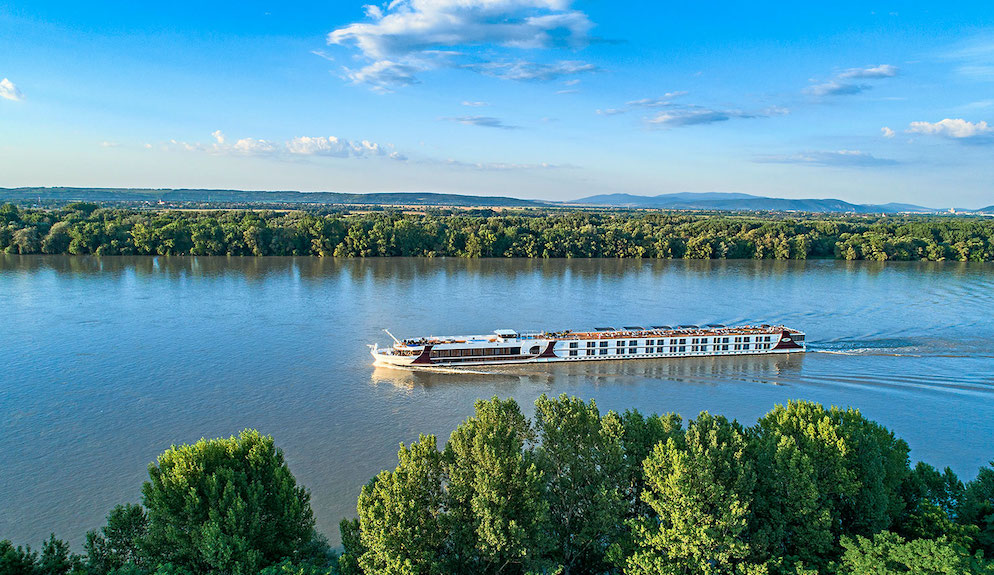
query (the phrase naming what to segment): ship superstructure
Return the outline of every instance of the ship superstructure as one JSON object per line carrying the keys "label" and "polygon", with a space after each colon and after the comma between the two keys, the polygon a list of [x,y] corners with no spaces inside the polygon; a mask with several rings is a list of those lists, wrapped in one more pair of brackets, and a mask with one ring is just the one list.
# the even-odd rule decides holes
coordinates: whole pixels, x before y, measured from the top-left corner
{"label": "ship superstructure", "polygon": [[377,364],[400,366],[462,366],[490,364],[612,360],[789,353],[805,351],[805,333],[780,325],[745,325],[732,327],[716,324],[705,325],[598,327],[588,331],[522,332],[510,329],[499,329],[488,335],[446,336],[433,336],[400,340],[394,338],[394,345],[387,348],[371,345],[371,352]]}

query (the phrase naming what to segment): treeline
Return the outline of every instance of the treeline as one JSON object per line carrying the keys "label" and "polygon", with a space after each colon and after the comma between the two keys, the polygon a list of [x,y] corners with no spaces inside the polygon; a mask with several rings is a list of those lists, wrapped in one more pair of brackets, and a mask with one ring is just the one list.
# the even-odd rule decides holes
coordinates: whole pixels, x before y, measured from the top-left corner
{"label": "treeline", "polygon": [[58,210],[21,209],[11,204],[0,205],[0,251],[23,254],[310,256],[362,257],[391,256],[520,257],[534,258],[575,257],[726,259],[786,259],[831,258],[854,260],[994,261],[994,221],[977,218],[927,217],[800,217],[793,219],[774,217],[637,212],[575,212],[555,211],[512,214],[456,215],[377,212],[327,214],[259,211],[144,211],[101,208],[91,203],[75,203]]}
{"label": "treeline", "polygon": [[0,574],[60,575],[315,574],[492,574],[867,575],[973,575],[994,574],[994,470],[983,467],[975,480],[964,484],[948,468],[941,472],[925,463],[910,468],[907,443],[857,412],[797,401],[775,408],[750,427],[705,412],[686,423],[676,414],[645,416],[636,411],[600,413],[595,403],[564,396],[536,400],[534,419],[528,420],[513,399],[482,401],[440,449],[434,436],[423,436],[410,446],[401,445],[395,470],[381,472],[362,488],[357,507],[358,518],[341,522],[344,553],[336,556],[315,532],[307,491],[297,485],[272,439],[248,430],[237,437],[171,448],[150,466],[141,505],[118,506],[111,512],[106,526],[87,535],[84,555],[77,555],[53,536],[39,552],[0,542]]}

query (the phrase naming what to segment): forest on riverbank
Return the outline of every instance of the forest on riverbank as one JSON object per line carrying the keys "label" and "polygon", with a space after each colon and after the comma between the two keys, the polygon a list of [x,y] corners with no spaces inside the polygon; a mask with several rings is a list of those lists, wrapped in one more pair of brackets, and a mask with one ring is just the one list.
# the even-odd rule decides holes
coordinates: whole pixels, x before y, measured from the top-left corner
{"label": "forest on riverbank", "polygon": [[994,468],[984,466],[974,480],[964,483],[948,468],[942,471],[924,463],[910,466],[908,444],[854,409],[825,408],[809,401],[777,406],[750,427],[706,412],[686,422],[677,414],[646,416],[634,410],[601,414],[594,401],[541,396],[530,421],[513,399],[477,401],[474,414],[462,423],[441,448],[434,436],[424,435],[410,445],[400,445],[397,468],[379,473],[360,490],[356,518],[341,521],[343,552],[334,552],[315,530],[309,492],[297,483],[273,439],[248,429],[238,436],[172,447],[150,464],[140,503],[114,507],[104,528],[88,532],[83,555],[53,535],[38,551],[0,541],[0,575],[242,575],[479,574],[882,575],[991,575],[994,570]]}
{"label": "forest on riverbank", "polygon": [[385,257],[391,256],[452,257],[736,259],[791,259],[828,258],[856,260],[994,261],[994,220],[975,217],[899,216],[865,216],[714,214],[646,211],[519,211],[495,212],[491,210],[407,212],[388,211],[322,213],[299,211],[158,211],[102,208],[92,203],[75,203],[59,209],[24,209],[11,204],[0,205],[0,252],[20,254]]}

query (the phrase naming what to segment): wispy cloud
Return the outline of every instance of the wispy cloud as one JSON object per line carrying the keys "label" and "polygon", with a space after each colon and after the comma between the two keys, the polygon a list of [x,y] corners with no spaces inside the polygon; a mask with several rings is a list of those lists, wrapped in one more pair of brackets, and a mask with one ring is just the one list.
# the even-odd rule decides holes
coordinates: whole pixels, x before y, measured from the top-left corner
{"label": "wispy cloud", "polygon": [[569,168],[577,168],[573,165],[556,164],[541,162],[543,163],[515,163],[493,162],[468,162],[451,159],[444,162],[447,166],[483,171],[513,171],[536,170],[551,170]]}
{"label": "wispy cloud", "polygon": [[628,101],[624,107],[595,110],[598,115],[610,116],[623,114],[630,111],[640,111],[643,115],[643,120],[646,125],[653,128],[662,129],[719,123],[735,119],[763,118],[788,114],[790,110],[780,107],[770,107],[756,111],[745,111],[737,109],[682,103],[677,100],[690,93],[686,91],[672,91],[659,96]]}
{"label": "wispy cloud", "polygon": [[659,127],[676,127],[709,124],[727,121],[733,117],[752,117],[737,111],[724,111],[705,108],[684,108],[684,109],[661,112],[657,115],[646,120],[649,124]]}
{"label": "wispy cloud", "polygon": [[505,124],[501,119],[489,116],[459,116],[461,117],[447,118],[445,119],[456,122],[461,124],[482,127],[509,130],[518,129],[519,126]]}
{"label": "wispy cloud", "polygon": [[857,150],[840,150],[836,151],[811,151],[785,155],[766,155],[754,157],[754,161],[761,163],[774,163],[829,167],[865,167],[888,166],[899,164],[896,160],[876,157],[869,153]]}
{"label": "wispy cloud", "polygon": [[906,132],[910,133],[937,136],[966,143],[994,143],[994,127],[990,126],[986,121],[972,122],[962,119],[947,119],[932,123],[924,121],[911,122]]}
{"label": "wispy cloud", "polygon": [[484,107],[489,105],[489,103],[484,101],[463,101],[461,105],[468,107]]}
{"label": "wispy cloud", "polygon": [[851,68],[838,73],[830,80],[818,82],[807,88],[805,92],[817,97],[854,95],[872,89],[872,85],[864,83],[856,83],[852,80],[876,80],[895,77],[899,74],[899,69],[895,66],[886,64],[861,68]]}
{"label": "wispy cloud", "polygon": [[507,62],[491,62],[461,65],[462,68],[473,70],[482,74],[504,79],[523,81],[552,81],[566,76],[597,71],[597,67],[591,64],[579,61],[561,61],[549,64],[539,63],[521,60]]}
{"label": "wispy cloud", "polygon": [[23,95],[16,85],[7,78],[3,78],[0,82],[0,98],[15,101],[20,101],[24,99]]}
{"label": "wispy cloud", "polygon": [[885,64],[881,65],[862,68],[852,68],[838,74],[836,78],[843,79],[877,79],[894,77],[898,75],[899,69],[892,65]]}
{"label": "wispy cloud", "polygon": [[626,106],[633,107],[661,107],[671,105],[673,99],[687,95],[688,91],[676,91],[666,93],[662,96],[653,98],[646,98],[627,102]]}
{"label": "wispy cloud", "polygon": [[894,130],[886,126],[881,128],[881,134],[884,138],[888,138],[889,139],[894,137],[895,136],[895,132]]}
{"label": "wispy cloud", "polygon": [[964,42],[944,55],[948,59],[956,62],[954,70],[958,73],[973,80],[986,81],[994,81],[994,35],[988,35],[972,38]]}
{"label": "wispy cloud", "polygon": [[711,124],[723,122],[733,119],[752,119],[786,115],[790,112],[786,108],[772,107],[752,112],[733,109],[717,109],[699,106],[682,105],[668,108],[654,116],[645,119],[646,123],[652,127],[659,128],[671,128]]}
{"label": "wispy cloud", "polygon": [[345,76],[356,84],[364,84],[381,91],[416,83],[418,74],[442,67],[464,68],[501,78],[519,80],[546,80],[593,70],[590,64],[571,62],[548,64],[504,59],[508,50],[532,50],[556,48],[581,48],[589,42],[589,32],[593,25],[585,13],[571,8],[572,0],[394,0],[384,6],[366,6],[367,21],[351,24],[333,31],[327,37],[328,44],[352,47],[366,63],[358,69],[345,69]]}

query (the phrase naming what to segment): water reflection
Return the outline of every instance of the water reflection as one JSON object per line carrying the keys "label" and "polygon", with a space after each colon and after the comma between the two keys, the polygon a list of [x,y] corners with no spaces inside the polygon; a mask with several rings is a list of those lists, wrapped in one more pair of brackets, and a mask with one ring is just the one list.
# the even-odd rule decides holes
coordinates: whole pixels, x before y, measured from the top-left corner
{"label": "water reflection", "polygon": [[579,378],[597,383],[624,384],[625,380],[638,381],[648,379],[666,381],[677,381],[711,385],[718,381],[734,380],[779,385],[784,381],[790,381],[800,373],[804,359],[803,354],[781,355],[624,360],[602,360],[598,361],[474,366],[463,368],[399,368],[370,365],[372,385],[389,384],[403,390],[423,390],[429,392],[439,387],[450,387],[464,385],[477,385],[482,381],[511,383],[518,382],[547,383]]}

